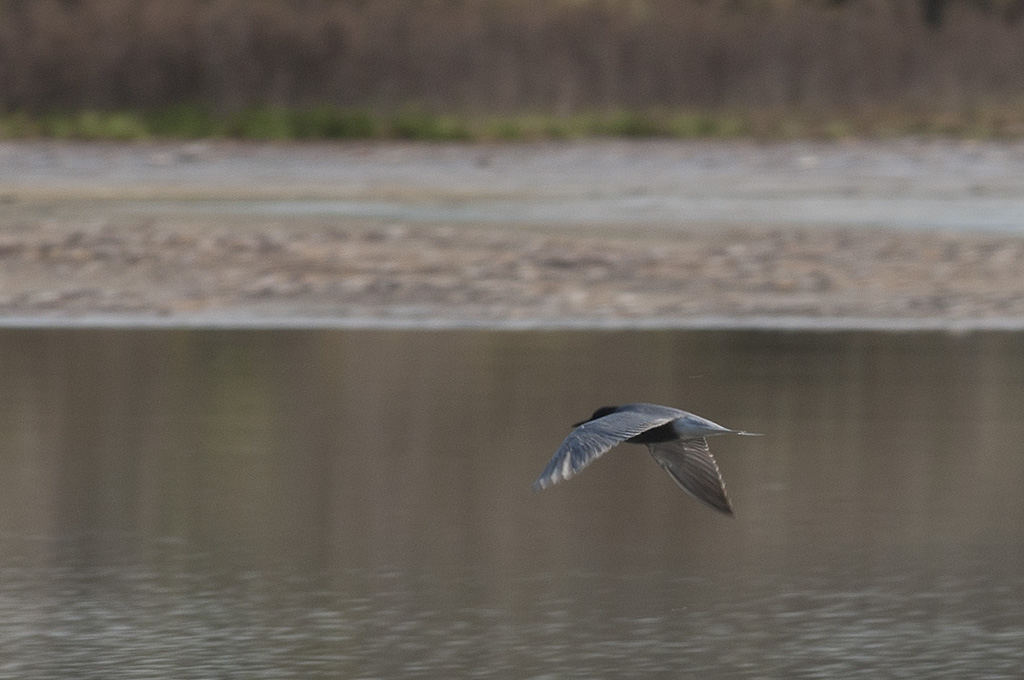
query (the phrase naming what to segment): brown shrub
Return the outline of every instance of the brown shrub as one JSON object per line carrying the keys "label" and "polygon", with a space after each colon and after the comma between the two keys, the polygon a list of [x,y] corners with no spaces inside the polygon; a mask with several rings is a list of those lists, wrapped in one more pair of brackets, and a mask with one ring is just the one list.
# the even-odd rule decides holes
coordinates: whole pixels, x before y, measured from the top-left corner
{"label": "brown shrub", "polygon": [[231,112],[257,103],[296,106],[326,104],[383,109],[414,105],[442,112],[571,112],[622,109],[781,110],[812,115],[864,115],[879,111],[964,112],[980,107],[1013,107],[1024,101],[1024,21],[1012,20],[1010,1],[994,5],[999,11],[983,12],[967,1],[948,5],[938,30],[923,21],[920,5],[902,0],[351,0],[0,0],[0,110],[155,108],[185,102]]}

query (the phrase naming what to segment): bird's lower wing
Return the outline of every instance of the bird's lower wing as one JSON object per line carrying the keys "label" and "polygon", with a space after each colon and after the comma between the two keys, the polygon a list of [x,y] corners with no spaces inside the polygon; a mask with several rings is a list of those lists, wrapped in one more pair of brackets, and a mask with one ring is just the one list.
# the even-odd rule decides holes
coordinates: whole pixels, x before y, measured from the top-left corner
{"label": "bird's lower wing", "polygon": [[647,445],[651,454],[666,472],[686,491],[702,503],[720,512],[731,515],[733,511],[718,467],[709,450],[707,441],[702,437]]}
{"label": "bird's lower wing", "polygon": [[630,412],[617,412],[598,419],[584,423],[575,429],[565,439],[533,486],[534,491],[538,491],[573,476],[605,452],[625,440],[671,421],[679,414],[667,413],[660,417],[653,417],[649,414]]}

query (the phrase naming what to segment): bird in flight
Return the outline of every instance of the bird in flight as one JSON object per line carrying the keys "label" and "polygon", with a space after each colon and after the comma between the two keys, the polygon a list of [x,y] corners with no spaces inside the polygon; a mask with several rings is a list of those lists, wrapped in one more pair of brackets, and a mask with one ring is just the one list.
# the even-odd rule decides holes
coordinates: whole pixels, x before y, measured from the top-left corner
{"label": "bird in flight", "polygon": [[728,515],[734,514],[718,467],[710,451],[705,437],[720,434],[754,435],[758,434],[729,429],[694,414],[670,407],[644,403],[633,403],[620,406],[608,406],[597,409],[589,419],[575,425],[573,430],[565,439],[533,486],[535,492],[544,489],[560,481],[571,478],[594,460],[621,442],[645,444],[656,461],[682,488],[703,504]]}

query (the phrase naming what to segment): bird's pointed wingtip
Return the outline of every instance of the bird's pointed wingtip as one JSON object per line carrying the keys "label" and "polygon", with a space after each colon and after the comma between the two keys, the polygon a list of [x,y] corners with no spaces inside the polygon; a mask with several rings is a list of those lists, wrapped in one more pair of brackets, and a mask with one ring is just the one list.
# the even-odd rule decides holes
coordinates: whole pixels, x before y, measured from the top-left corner
{"label": "bird's pointed wingtip", "polygon": [[727,496],[715,499],[707,499],[697,498],[700,500],[706,505],[717,512],[735,519],[734,510],[731,501]]}

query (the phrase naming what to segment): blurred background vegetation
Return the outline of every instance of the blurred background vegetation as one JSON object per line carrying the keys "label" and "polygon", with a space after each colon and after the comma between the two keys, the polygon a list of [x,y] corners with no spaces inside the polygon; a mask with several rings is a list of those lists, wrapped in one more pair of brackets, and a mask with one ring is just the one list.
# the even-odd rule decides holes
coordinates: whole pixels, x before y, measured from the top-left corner
{"label": "blurred background vegetation", "polygon": [[0,0],[0,137],[116,138],[162,137],[488,139],[554,138],[593,135],[699,137],[749,135],[770,137],[917,134],[1024,137],[1024,0]]}

